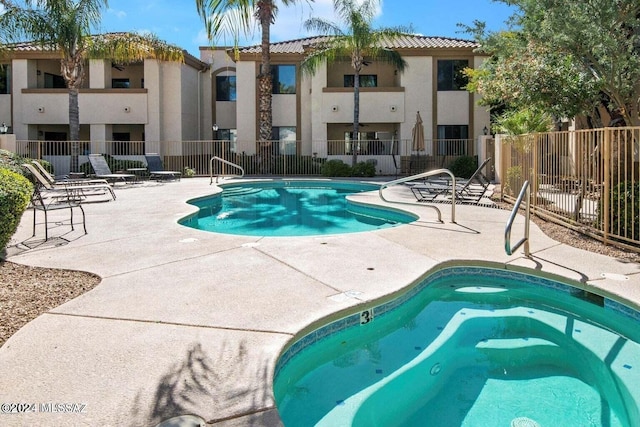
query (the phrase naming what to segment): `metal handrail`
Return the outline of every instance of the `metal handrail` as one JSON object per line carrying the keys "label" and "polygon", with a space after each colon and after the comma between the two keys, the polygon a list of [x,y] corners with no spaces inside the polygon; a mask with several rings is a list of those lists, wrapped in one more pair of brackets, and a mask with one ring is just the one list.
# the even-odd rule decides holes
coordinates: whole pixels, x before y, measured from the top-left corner
{"label": "metal handrail", "polygon": [[[439,169],[401,178],[382,184],[379,190],[379,197],[384,201],[388,203],[406,204],[409,205],[416,206],[416,204],[407,202],[387,200],[383,195],[383,190],[388,187],[394,185],[422,178],[446,173],[451,177],[452,183],[452,200],[451,223],[456,223],[455,219],[456,179],[452,172],[447,169]],[[423,205],[421,206],[429,207],[437,211],[439,222],[443,222],[441,212],[436,206],[430,205]]]}
{"label": "metal handrail", "polygon": [[[524,244],[524,253],[526,257],[530,257],[529,242],[530,207],[530,188],[529,181],[525,181],[508,220],[505,230],[505,250],[508,255],[512,255],[520,246]],[[511,229],[520,206],[526,195],[525,221],[525,226],[524,237],[513,247],[510,245]]]}
{"label": "metal handrail", "polygon": [[[245,172],[243,168],[241,166],[221,158],[217,156],[213,156],[210,160],[210,186],[213,182],[213,164],[214,160],[218,161],[222,163],[236,168],[240,170],[242,172],[239,176],[240,178],[244,177]],[[218,183],[218,180],[219,176],[220,175],[216,174],[216,183]]]}

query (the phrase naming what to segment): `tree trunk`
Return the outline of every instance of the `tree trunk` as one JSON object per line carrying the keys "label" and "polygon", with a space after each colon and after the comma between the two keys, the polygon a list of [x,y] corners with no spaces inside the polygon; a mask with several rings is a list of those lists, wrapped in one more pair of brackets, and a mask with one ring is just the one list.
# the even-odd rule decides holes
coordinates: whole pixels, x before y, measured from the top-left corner
{"label": "tree trunk", "polygon": [[79,114],[78,93],[78,89],[74,88],[69,88],[69,129],[70,133],[69,138],[71,142],[71,155],[70,172],[78,172],[79,168],[79,160],[78,160],[80,152],[79,147]]}
{"label": "tree trunk", "polygon": [[356,166],[357,162],[358,151],[360,142],[359,139],[359,98],[360,92],[359,71],[356,67],[354,74],[354,113],[353,134],[353,138],[355,138],[357,142],[355,145],[352,141],[352,167]]}
{"label": "tree trunk", "polygon": [[69,140],[71,143],[71,153],[70,172],[77,172],[79,171],[78,157],[80,153],[79,144],[79,113],[78,92],[84,77],[84,61],[80,51],[76,51],[61,60],[61,72],[69,91]]}
{"label": "tree trunk", "polygon": [[272,123],[272,94],[273,84],[271,71],[270,54],[270,27],[272,20],[273,1],[260,1],[258,4],[258,11],[261,28],[261,67],[258,77],[258,87],[259,103],[258,107],[259,121],[258,125],[259,129],[258,141],[260,161],[263,163],[262,168],[264,172],[269,172],[270,159],[271,155]]}

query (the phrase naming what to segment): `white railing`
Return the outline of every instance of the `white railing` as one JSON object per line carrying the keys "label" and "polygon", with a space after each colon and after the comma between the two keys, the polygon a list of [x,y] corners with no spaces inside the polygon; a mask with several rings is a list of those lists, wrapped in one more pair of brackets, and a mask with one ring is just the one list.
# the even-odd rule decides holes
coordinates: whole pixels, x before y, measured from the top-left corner
{"label": "white railing", "polygon": [[[440,169],[426,172],[406,177],[401,178],[382,184],[379,190],[379,197],[384,201],[388,203],[404,204],[416,206],[416,203],[405,202],[401,201],[393,201],[389,200],[384,197],[383,190],[390,186],[399,184],[414,180],[442,174],[448,174],[451,178],[452,187],[451,196],[451,222],[455,223],[456,187],[456,179],[453,173],[447,169]],[[433,205],[425,205],[424,206],[434,209],[438,215],[438,221],[442,223],[442,215],[440,209]]]}
{"label": "white railing", "polygon": [[[228,161],[217,156],[213,156],[210,160],[210,186],[213,182],[213,175],[214,177],[213,168],[214,161],[227,165],[240,170],[240,175],[234,175],[240,177],[240,178],[244,177],[245,172],[243,168],[236,164]],[[216,178],[216,183],[218,183],[218,179],[221,174],[215,174]]]}
{"label": "white railing", "polygon": [[[508,220],[505,229],[505,250],[508,255],[512,255],[518,248],[524,244],[524,253],[526,257],[530,257],[529,242],[530,207],[530,186],[528,181],[525,181]],[[510,242],[511,238],[511,230],[520,206],[525,198],[526,196],[525,215],[525,224],[524,237],[514,246],[512,248]]]}

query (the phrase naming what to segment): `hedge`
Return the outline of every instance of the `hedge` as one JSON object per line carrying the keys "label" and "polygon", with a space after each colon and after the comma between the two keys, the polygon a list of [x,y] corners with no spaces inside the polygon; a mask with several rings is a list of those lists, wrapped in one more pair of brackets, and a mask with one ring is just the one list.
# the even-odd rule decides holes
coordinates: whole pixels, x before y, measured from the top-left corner
{"label": "hedge", "polygon": [[17,229],[21,218],[29,203],[31,195],[33,191],[33,187],[30,181],[22,175],[2,166],[0,169],[0,252],[4,249]]}

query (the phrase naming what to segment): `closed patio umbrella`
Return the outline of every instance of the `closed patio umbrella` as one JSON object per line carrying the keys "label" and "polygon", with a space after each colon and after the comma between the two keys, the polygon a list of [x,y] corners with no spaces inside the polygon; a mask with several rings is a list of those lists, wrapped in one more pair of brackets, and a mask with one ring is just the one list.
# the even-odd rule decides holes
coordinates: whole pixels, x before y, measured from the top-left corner
{"label": "closed patio umbrella", "polygon": [[418,110],[416,117],[416,122],[413,128],[412,133],[412,150],[416,152],[425,151],[424,129],[423,124],[420,114]]}

